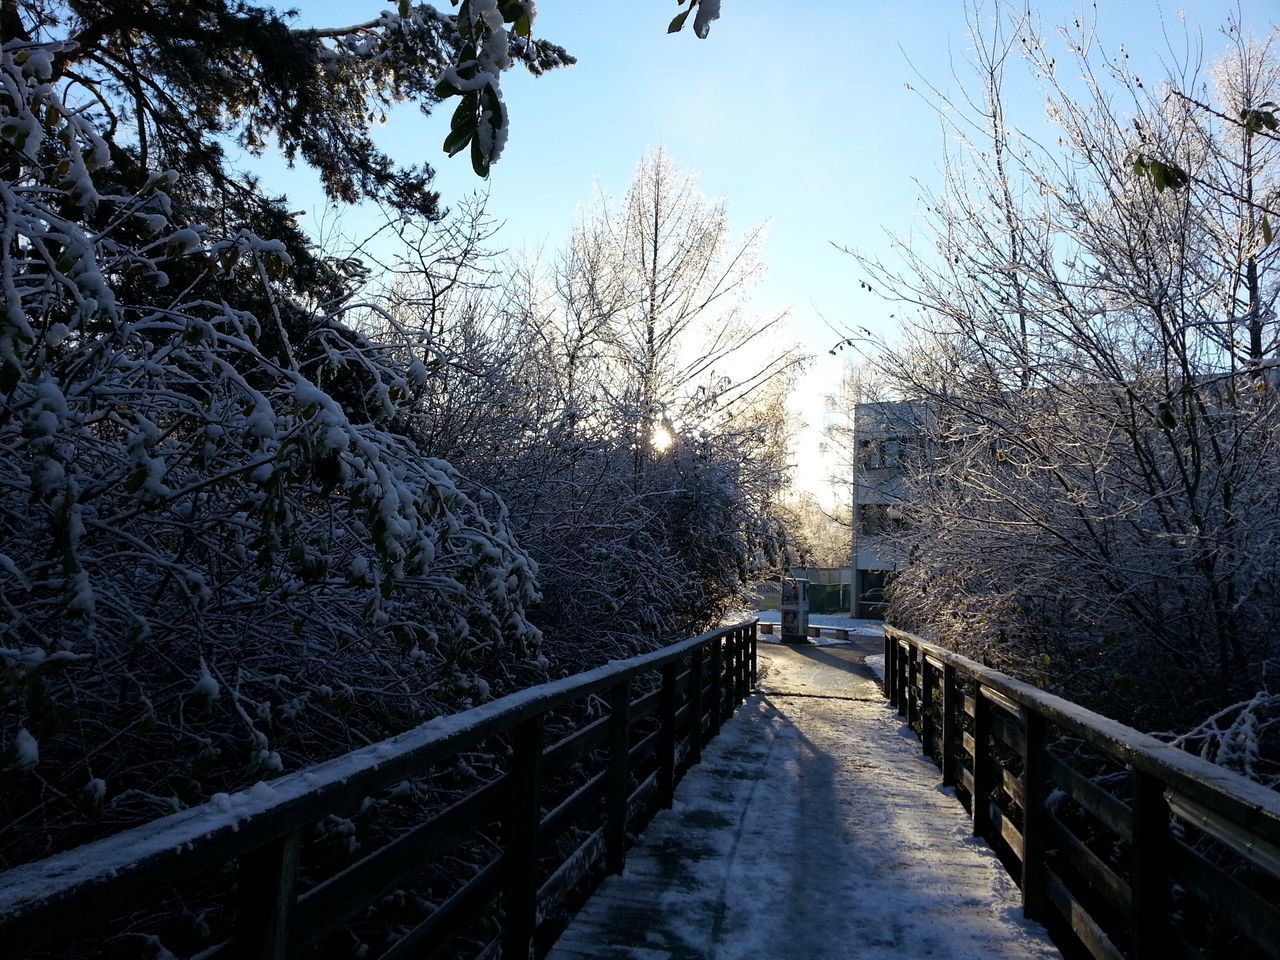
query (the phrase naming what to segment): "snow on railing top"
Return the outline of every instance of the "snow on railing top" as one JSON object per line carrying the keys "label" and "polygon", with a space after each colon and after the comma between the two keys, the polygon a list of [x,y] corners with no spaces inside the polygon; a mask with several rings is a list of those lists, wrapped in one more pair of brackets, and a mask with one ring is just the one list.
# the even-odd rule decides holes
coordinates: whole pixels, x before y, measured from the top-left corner
{"label": "snow on railing top", "polygon": [[530,718],[677,659],[717,637],[755,623],[754,619],[715,629],[661,649],[530,688],[456,714],[438,717],[402,734],[333,759],[232,794],[217,794],[209,802],[0,874],[0,928],[35,910],[43,910],[95,890],[145,883],[155,876],[215,867],[320,818],[335,807],[397,784],[428,764],[452,755]]}

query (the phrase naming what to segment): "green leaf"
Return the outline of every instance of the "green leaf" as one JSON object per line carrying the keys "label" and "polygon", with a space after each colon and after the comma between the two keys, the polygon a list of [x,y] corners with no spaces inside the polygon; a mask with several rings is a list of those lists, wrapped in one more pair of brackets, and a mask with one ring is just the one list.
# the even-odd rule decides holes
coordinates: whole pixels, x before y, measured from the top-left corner
{"label": "green leaf", "polygon": [[487,178],[489,174],[491,161],[481,148],[478,139],[472,139],[471,144],[471,156],[473,168],[477,175],[483,178]]}
{"label": "green leaf", "polygon": [[443,147],[448,156],[453,157],[462,150],[472,141],[475,132],[473,128],[472,130],[458,130],[452,131],[446,138],[444,142]]}
{"label": "green leaf", "polygon": [[667,32],[669,34],[678,32],[683,28],[684,24],[687,19],[691,10],[685,10],[676,15],[670,22]]}
{"label": "green leaf", "polygon": [[437,84],[434,92],[438,98],[445,99],[455,96],[461,95],[462,91],[446,79],[442,79]]}
{"label": "green leaf", "polygon": [[532,30],[532,23],[529,15],[522,15],[515,22],[514,30],[517,36],[527,38],[531,36]]}
{"label": "green leaf", "polygon": [[1169,186],[1167,174],[1167,169],[1163,163],[1157,162],[1153,162],[1150,166],[1150,176],[1157,192],[1162,192]]}
{"label": "green leaf", "polygon": [[400,18],[408,18],[410,14],[410,5],[409,0],[399,0],[398,8]]}
{"label": "green leaf", "polygon": [[1261,230],[1264,242],[1264,246],[1269,246],[1273,240],[1273,232],[1268,217],[1264,215],[1261,222]]}

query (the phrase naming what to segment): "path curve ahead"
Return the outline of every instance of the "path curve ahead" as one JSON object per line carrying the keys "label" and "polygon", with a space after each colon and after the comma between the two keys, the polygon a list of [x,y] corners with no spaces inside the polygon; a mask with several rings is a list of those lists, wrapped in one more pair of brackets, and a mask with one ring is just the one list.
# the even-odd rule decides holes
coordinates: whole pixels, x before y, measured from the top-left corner
{"label": "path curve ahead", "polygon": [[677,788],[674,808],[658,814],[629,854],[625,874],[607,879],[550,952],[551,960],[808,960],[916,958],[1046,960],[1060,957],[1041,926],[1022,919],[1019,892],[990,849],[970,836],[969,820],[952,795],[938,787],[938,770],[920,755],[918,742],[889,708],[857,651],[845,647],[789,647],[760,643],[761,684]]}

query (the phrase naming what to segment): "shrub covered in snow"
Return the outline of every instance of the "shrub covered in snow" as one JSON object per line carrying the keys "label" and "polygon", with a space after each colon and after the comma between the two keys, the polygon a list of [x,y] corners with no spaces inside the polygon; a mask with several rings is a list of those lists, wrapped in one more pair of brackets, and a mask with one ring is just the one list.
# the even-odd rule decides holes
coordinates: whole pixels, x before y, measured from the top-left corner
{"label": "shrub covered in snow", "polygon": [[[313,251],[284,207],[227,168],[219,136],[256,151],[269,137],[317,167],[334,198],[379,197],[406,216],[437,216],[429,170],[398,170],[367,138],[368,111],[406,98],[432,100],[439,72],[474,55],[450,18],[422,6],[337,32],[292,31],[269,9],[226,0],[118,5],[27,0],[4,6],[0,55],[0,288],[0,742],[0,764],[5,770],[0,860],[26,857],[67,841],[52,825],[78,821],[84,796],[106,824],[152,815],[239,783],[385,735],[476,693],[472,674],[488,660],[536,650],[541,638],[524,613],[536,597],[536,566],[514,541],[503,502],[424,450],[402,423],[427,390],[427,378],[399,352],[344,325],[345,304],[364,276]],[[564,58],[524,40],[518,52],[540,69]],[[17,825],[35,810],[50,830],[35,834]]]}

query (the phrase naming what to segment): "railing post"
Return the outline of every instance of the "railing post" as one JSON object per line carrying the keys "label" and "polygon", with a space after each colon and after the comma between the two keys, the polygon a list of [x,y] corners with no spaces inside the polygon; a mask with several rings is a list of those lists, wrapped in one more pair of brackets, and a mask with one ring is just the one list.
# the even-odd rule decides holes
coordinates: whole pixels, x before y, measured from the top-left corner
{"label": "railing post", "polygon": [[624,678],[610,693],[609,746],[609,763],[605,833],[607,870],[611,873],[621,873],[625,864],[625,833],[629,793],[628,787],[630,735],[630,681]]}
{"label": "railing post", "polygon": [[921,650],[921,705],[920,709],[921,729],[921,738],[925,755],[936,759],[936,751],[934,746],[935,734],[935,724],[933,712],[932,695],[936,671],[926,655]]}
{"label": "railing post", "polygon": [[238,866],[236,926],[236,956],[257,960],[283,960],[290,955],[290,923],[296,900],[296,887],[302,836],[301,831],[296,831],[240,857]]}
{"label": "railing post", "polygon": [[758,625],[751,628],[749,639],[750,649],[749,689],[754,691],[758,682]]}
{"label": "railing post", "polygon": [[911,653],[909,642],[906,647],[904,660],[904,651],[902,643],[898,643],[896,649],[895,668],[895,682],[897,686],[897,710],[900,717],[907,715],[909,708],[908,670]]}
{"label": "railing post", "polygon": [[991,819],[988,807],[992,788],[990,771],[989,745],[991,737],[991,703],[983,695],[981,682],[975,680],[975,703],[973,769],[973,790],[971,798],[971,812],[974,836],[987,837],[991,831]]}
{"label": "railing post", "polygon": [[886,630],[884,637],[884,694],[891,707],[897,708],[896,657],[897,640]]}
{"label": "railing post", "polygon": [[692,651],[690,666],[688,708],[691,718],[689,757],[691,765],[700,762],[703,742],[703,650],[700,646]]}
{"label": "railing post", "polygon": [[722,679],[722,720],[728,719],[732,714],[735,705],[736,681],[737,647],[735,633],[731,631],[725,638],[725,650],[726,656],[725,673]]}
{"label": "railing post", "polygon": [[1135,769],[1131,769],[1133,788],[1133,834],[1131,872],[1133,903],[1133,956],[1139,960],[1169,956],[1170,894],[1170,862],[1171,846],[1169,806],[1164,796],[1165,784],[1157,778]]}
{"label": "railing post", "polygon": [[661,808],[666,809],[672,807],[675,781],[676,719],[676,687],[679,662],[675,661],[663,665],[661,672],[661,687],[659,717],[660,724],[658,740],[658,802]]}
{"label": "railing post", "polygon": [[737,631],[739,651],[738,694],[737,699],[739,703],[745,702],[749,692],[749,676],[750,672],[749,651],[749,628],[744,627]]}
{"label": "railing post", "polygon": [[957,746],[961,738],[959,719],[960,706],[956,670],[951,664],[944,664],[943,670],[941,711],[942,719],[942,741],[941,745],[942,763],[942,782],[944,786],[953,786],[956,780],[954,763],[957,752]]}
{"label": "railing post", "polygon": [[713,690],[710,713],[710,732],[713,737],[719,733],[723,717],[722,708],[723,686],[723,637],[716,637],[711,643],[711,659],[710,670]]}
{"label": "railing post", "polygon": [[1046,900],[1045,827],[1045,803],[1049,793],[1045,771],[1044,752],[1047,744],[1046,721],[1034,708],[1026,707],[1025,712],[1025,733],[1026,741],[1022,777],[1023,799],[1023,853],[1021,885],[1024,915],[1030,919],[1041,919],[1047,915]]}
{"label": "railing post", "polygon": [[907,661],[907,717],[908,725],[914,729],[920,717],[921,707],[919,689],[919,679],[920,673],[919,662],[923,657],[923,651],[911,643],[908,650]]}
{"label": "railing post", "polygon": [[538,833],[541,818],[539,802],[544,741],[544,714],[539,714],[516,727],[512,735],[512,762],[508,805],[503,817],[504,844],[508,860],[503,895],[502,957],[506,960],[527,960],[531,953],[536,925]]}

